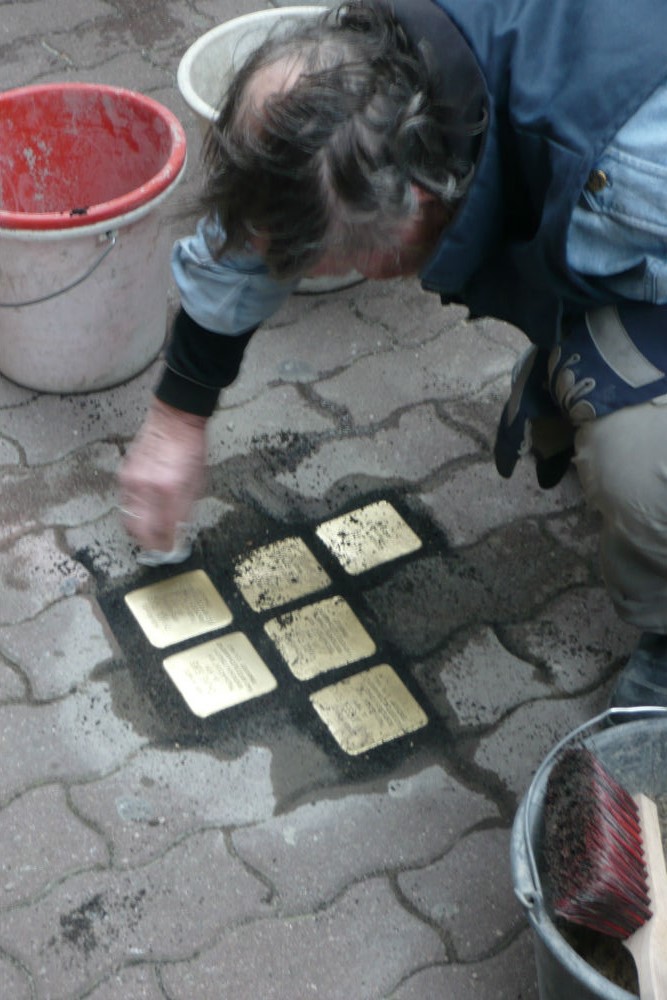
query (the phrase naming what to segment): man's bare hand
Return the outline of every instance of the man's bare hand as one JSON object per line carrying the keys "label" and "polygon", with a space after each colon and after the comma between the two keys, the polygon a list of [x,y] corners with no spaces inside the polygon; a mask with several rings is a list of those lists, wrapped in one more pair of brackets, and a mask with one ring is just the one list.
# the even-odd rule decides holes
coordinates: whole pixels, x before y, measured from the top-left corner
{"label": "man's bare hand", "polygon": [[190,521],[192,507],[202,492],[207,451],[206,419],[174,408],[155,399],[121,466],[119,474],[120,502],[123,524],[128,533],[146,550],[170,551],[174,547],[177,524]]}

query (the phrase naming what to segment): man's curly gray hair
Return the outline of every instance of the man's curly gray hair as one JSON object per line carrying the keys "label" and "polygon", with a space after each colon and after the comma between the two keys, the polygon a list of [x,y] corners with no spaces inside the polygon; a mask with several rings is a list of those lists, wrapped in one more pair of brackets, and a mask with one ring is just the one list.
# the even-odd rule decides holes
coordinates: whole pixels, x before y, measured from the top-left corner
{"label": "man's curly gray hair", "polygon": [[[243,249],[258,233],[265,238],[267,264],[274,275],[283,278],[300,276],[331,250],[342,257],[350,251],[393,248],[400,224],[417,210],[413,184],[423,187],[453,211],[470,178],[472,166],[454,153],[462,129],[458,110],[437,99],[428,47],[413,45],[382,0],[350,0],[316,18],[299,19],[292,32],[271,36],[249,57],[234,79],[206,144],[207,182],[203,200],[206,209],[218,216],[227,237],[219,251]],[[258,108],[251,97],[261,73],[284,69],[285,85],[269,94]]]}

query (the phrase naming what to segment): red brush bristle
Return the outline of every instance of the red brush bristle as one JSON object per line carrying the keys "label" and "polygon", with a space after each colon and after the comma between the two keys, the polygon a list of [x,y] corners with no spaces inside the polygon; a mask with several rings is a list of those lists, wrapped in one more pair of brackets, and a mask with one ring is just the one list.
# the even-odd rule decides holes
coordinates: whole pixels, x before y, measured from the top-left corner
{"label": "red brush bristle", "polygon": [[543,849],[553,910],[557,915],[613,937],[626,938],[651,918],[651,912],[637,807],[632,797],[612,776],[593,753],[583,747],[565,751],[551,770],[546,790],[544,818],[545,826]]}

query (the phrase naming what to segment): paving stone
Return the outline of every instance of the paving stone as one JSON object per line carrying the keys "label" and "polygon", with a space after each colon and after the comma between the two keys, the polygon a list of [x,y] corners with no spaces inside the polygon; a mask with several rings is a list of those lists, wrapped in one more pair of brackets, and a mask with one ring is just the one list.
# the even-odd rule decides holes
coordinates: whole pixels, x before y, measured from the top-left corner
{"label": "paving stone", "polygon": [[186,964],[173,964],[163,970],[163,978],[170,1000],[218,1000],[222,997],[260,997],[264,1000],[290,1000],[322,996],[329,1000],[381,1000],[412,970],[444,958],[444,947],[436,932],[400,908],[386,880],[371,879],[349,889],[327,909],[289,919],[259,921],[225,932],[217,945]]}
{"label": "paving stone", "polygon": [[498,343],[511,349],[518,359],[530,346],[527,337],[517,328],[508,323],[492,317],[483,317],[473,322],[476,334],[481,337]]}
{"label": "paving stone", "polygon": [[527,790],[533,775],[542,760],[557,742],[578,726],[596,716],[606,708],[609,693],[599,688],[585,697],[566,699],[548,699],[520,707],[503,721],[492,734],[480,740],[479,747],[474,757],[475,763],[495,774],[508,790],[521,797]]}
{"label": "paving stone", "polygon": [[[76,31],[51,31],[48,40],[49,49],[69,69],[76,67],[77,79],[87,82],[96,71],[97,76],[94,82],[108,83],[110,79],[121,80],[123,71],[133,74],[133,89],[149,94],[159,85],[164,86],[168,79],[162,57],[165,51],[170,54],[169,66],[173,72],[180,58],[182,43],[179,39],[177,24],[169,20],[168,4],[146,4],[140,12],[144,15],[150,11],[153,16],[143,18],[143,24],[137,30],[137,22],[133,15],[138,10],[125,2],[125,9],[117,9],[122,0],[116,0],[107,17],[99,17],[84,27],[80,25]],[[197,19],[194,11],[190,16]]]}
{"label": "paving stone", "polygon": [[[35,391],[18,385],[7,378],[0,374],[0,407],[3,411],[15,406],[22,406],[37,398],[39,394]],[[5,414],[3,412],[3,424],[2,428],[3,434],[9,436],[4,421]]]}
{"label": "paving stone", "polygon": [[[440,766],[433,766],[411,777],[389,781],[386,793],[349,794],[341,798],[317,801],[259,824],[236,831],[231,836],[238,855],[275,885],[282,911],[310,909],[330,900],[352,881],[372,873],[426,864],[451,846],[462,832],[481,820],[497,816],[496,808],[481,796],[471,792],[454,780]],[[369,827],[374,830],[372,838],[367,833]]]}
{"label": "paving stone", "polygon": [[373,354],[379,350],[378,330],[359,315],[356,308],[357,292],[353,290],[325,296],[293,295],[281,308],[253,337],[246,351],[239,379],[221,394],[223,407],[242,404],[264,393],[268,384],[285,383],[310,383],[337,372],[361,357]]}
{"label": "paving stone", "polygon": [[[479,960],[496,951],[501,943],[510,939],[524,923],[524,915],[513,893],[510,865],[509,830],[498,828],[471,833],[464,837],[440,860],[419,870],[398,874],[398,885],[410,903],[431,922],[442,927],[451,940],[457,960],[469,962]],[[487,859],[497,858],[491,877]]]}
{"label": "paving stone", "polygon": [[13,443],[3,438],[0,438],[0,466],[19,465],[21,458],[18,447]]}
{"label": "paving stone", "polygon": [[[364,425],[374,421],[382,421],[397,409],[430,399],[451,399],[475,392],[510,366],[514,357],[511,351],[480,339],[474,339],[475,365],[470,364],[470,342],[474,335],[468,324],[460,324],[447,332],[446,338],[439,338],[415,348],[398,349],[374,358],[362,358],[340,374],[317,383],[317,393],[325,401],[348,409],[356,425]],[[369,384],[375,388],[372,394],[366,391]]]}
{"label": "paving stone", "polygon": [[67,4],[57,9],[50,0],[34,0],[27,4],[14,4],[4,5],[1,41],[4,34],[13,38],[31,37],[38,33],[40,37],[47,37],[54,29],[59,30],[71,29],[83,22],[87,22],[97,17],[104,17],[114,13],[113,5],[99,0],[68,0]]}
{"label": "paving stone", "polygon": [[453,472],[437,488],[421,494],[420,498],[446,532],[452,545],[459,546],[472,544],[497,527],[522,518],[544,516],[563,509],[581,506],[583,502],[576,478],[568,476],[554,489],[545,492],[538,487],[530,460],[518,464],[510,481],[501,478],[491,462],[485,460]]}
{"label": "paving stone", "polygon": [[490,628],[482,628],[473,634],[463,648],[452,652],[443,651],[417,667],[418,673],[437,674],[449,704],[454,711],[460,725],[473,727],[493,724],[504,714],[523,702],[546,696],[550,690],[549,685],[538,677],[533,663],[520,659],[505,648]]}
{"label": "paving stone", "polygon": [[550,534],[562,545],[575,551],[583,558],[589,559],[594,567],[598,569],[601,520],[598,515],[585,508],[578,511],[558,517],[552,518],[545,522],[545,530]]}
{"label": "paving stone", "polygon": [[[23,80],[25,66],[30,65],[30,74],[25,83],[37,82],[56,65],[56,57],[42,43],[41,39],[18,39],[10,44],[5,43],[4,36],[0,35],[0,82],[0,87],[4,90],[9,90],[17,86],[17,82]],[[60,72],[64,68],[60,63]]]}
{"label": "paving stone", "polygon": [[396,427],[380,430],[366,437],[354,437],[324,443],[314,454],[303,461],[294,472],[278,475],[277,481],[296,490],[301,496],[321,496],[340,480],[353,476],[373,477],[390,481],[399,479],[410,481],[419,480],[445,463],[477,451],[476,445],[467,437],[453,430],[439,420],[433,406],[423,406],[414,408],[401,416]]}
{"label": "paving stone", "polygon": [[439,336],[446,345],[449,332],[467,326],[472,342],[476,335],[476,326],[467,325],[467,308],[459,305],[442,306],[438,296],[424,292],[419,283],[409,279],[396,279],[392,281],[367,281],[355,287],[349,297],[351,307],[356,315],[375,333],[378,346],[383,347],[401,345],[414,348],[418,344],[425,343]]}
{"label": "paving stone", "polygon": [[145,742],[126,723],[116,718],[107,685],[99,683],[91,685],[60,701],[39,706],[24,704],[0,705],[0,747],[4,764],[0,772],[0,800],[6,799],[37,784],[57,780],[81,781],[115,769],[132,753],[136,752]]}
{"label": "paving stone", "polygon": [[6,522],[0,526],[0,545],[7,547],[13,544],[24,535],[29,535],[41,530],[41,526],[37,520],[27,518],[22,518],[14,516]]}
{"label": "paving stone", "polygon": [[30,969],[35,984],[37,1000],[64,1000],[101,980],[120,965],[135,961],[183,960],[200,952],[222,929],[255,918],[266,917],[270,912],[267,888],[228,853],[222,832],[208,831],[191,837],[148,866],[127,872],[99,871],[71,877],[34,902],[6,912],[0,924],[0,946]]}
{"label": "paving stone", "polygon": [[183,9],[182,5],[174,0],[162,0],[158,2],[147,0],[144,10],[122,0],[113,11],[114,16],[98,21],[102,33],[110,42],[117,38],[119,43],[143,50],[154,47],[165,41],[171,41],[185,29],[187,20],[196,20],[196,14],[188,9]]}
{"label": "paving stone", "polygon": [[196,10],[206,15],[212,27],[220,23],[267,6],[275,6],[273,2],[259,3],[255,0],[196,0]]}
{"label": "paving stone", "polygon": [[93,572],[111,580],[124,578],[136,572],[137,566],[136,558],[139,550],[121,527],[119,510],[115,509],[92,522],[65,530],[65,538],[69,550],[85,559]]}
{"label": "paving stone", "polygon": [[[296,6],[305,6],[310,4],[310,0],[272,0],[272,6],[278,7],[295,5]],[[330,3],[325,0],[320,6],[333,6],[333,3]]]}
{"label": "paving stone", "polygon": [[[175,72],[181,53],[180,49],[174,47],[174,43],[163,43],[142,51],[128,41],[124,44],[120,37],[116,37],[109,43],[108,33],[100,32],[94,34],[88,33],[78,38],[70,33],[62,33],[52,39],[52,47],[65,64],[77,63],[76,77],[79,82],[109,85],[131,72],[134,78],[133,89],[156,99],[175,112],[179,120],[182,113],[182,103],[173,84]],[[163,252],[167,260],[170,241],[165,241]],[[164,100],[166,92],[170,96]],[[162,211],[169,210],[167,205]]]}
{"label": "paving stone", "polygon": [[117,867],[135,866],[151,859],[187,834],[208,827],[229,828],[265,821],[272,815],[276,803],[271,780],[272,754],[266,748],[251,747],[237,760],[218,760],[208,753],[192,750],[185,752],[168,751],[146,748],[110,776],[70,788],[71,799],[78,812],[100,830],[113,848],[114,862]]}
{"label": "paving stone", "polygon": [[4,592],[0,613],[0,626],[13,624],[30,619],[51,604],[65,597],[88,590],[90,586],[90,576],[83,566],[64,553],[58,543],[54,531],[46,530],[41,533],[20,538],[6,550],[0,549],[0,586]]}
{"label": "paving stone", "polygon": [[99,608],[92,598],[74,596],[52,605],[33,620],[29,631],[19,625],[0,629],[0,650],[29,677],[33,697],[39,700],[47,700],[65,695],[75,686],[86,679],[95,667],[119,653],[118,648]]}
{"label": "paving stone", "polygon": [[0,842],[3,846],[0,867],[0,911],[35,896],[70,873],[102,866],[108,863],[108,850],[102,837],[75,817],[69,808],[62,785],[48,785],[26,792],[0,810]]}
{"label": "paving stone", "polygon": [[33,1000],[34,996],[29,977],[13,962],[5,956],[0,956],[0,996],[13,1000]]}
{"label": "paving stone", "polygon": [[471,628],[500,621],[513,622],[529,619],[539,611],[547,601],[567,588],[587,583],[588,569],[572,553],[556,548],[547,540],[534,520],[518,520],[488,535],[477,545],[461,550],[447,550],[436,555],[421,555],[409,562],[386,567],[386,580],[377,586],[368,586],[364,593],[364,601],[372,610],[382,634],[404,652],[414,657],[422,657],[440,649],[443,642],[464,627]]}
{"label": "paving stone", "polygon": [[143,418],[161,363],[156,362],[135,378],[111,391],[78,395],[32,394],[22,403],[6,409],[3,413],[3,434],[17,443],[23,449],[28,466],[51,463],[87,445],[108,437],[112,427],[115,437],[130,438],[136,433]]}
{"label": "paving stone", "polygon": [[0,703],[24,700],[28,694],[28,688],[26,679],[20,674],[16,668],[6,663],[0,653]]}
{"label": "paving stone", "polygon": [[164,994],[158,982],[155,968],[151,966],[128,967],[109,976],[107,980],[85,996],[87,1000],[164,1000]]}
{"label": "paving stone", "polygon": [[556,688],[563,693],[575,693],[591,686],[608,677],[611,667],[626,659],[637,641],[639,633],[637,629],[623,623],[615,613],[606,591],[599,587],[571,591],[555,601],[532,622],[519,626],[509,626],[505,633],[508,639],[534,662],[542,663],[549,671]]}
{"label": "paving stone", "polygon": [[263,397],[238,408],[226,408],[218,410],[211,420],[209,426],[209,463],[214,466],[235,455],[251,452],[260,452],[265,449],[283,449],[290,436],[296,434],[316,434],[332,430],[331,418],[322,416],[315,408],[305,403],[292,386],[269,389]]}
{"label": "paving stone", "polygon": [[483,962],[432,966],[417,972],[403,983],[387,1000],[431,1000],[437,997],[450,1000],[539,1000],[531,933],[526,930],[510,948],[498,955]]}
{"label": "paving stone", "polygon": [[399,299],[386,282],[366,282],[329,295],[293,295],[254,337],[246,351],[239,379],[222,394],[223,405],[237,405],[265,391],[267,382],[314,382],[337,374],[361,358],[390,356],[396,347],[407,346],[411,351],[461,322],[465,311],[457,307],[443,308],[432,297],[425,295],[414,282],[400,282],[402,293]]}

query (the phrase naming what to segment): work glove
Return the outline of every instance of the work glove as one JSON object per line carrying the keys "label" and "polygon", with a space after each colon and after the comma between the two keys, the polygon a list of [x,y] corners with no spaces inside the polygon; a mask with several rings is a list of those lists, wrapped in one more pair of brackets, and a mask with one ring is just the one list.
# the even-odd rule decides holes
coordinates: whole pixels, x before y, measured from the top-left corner
{"label": "work glove", "polygon": [[558,484],[567,471],[574,453],[574,434],[572,426],[554,401],[549,390],[548,352],[532,345],[518,360],[512,373],[512,386],[510,395],[501,415],[494,446],[494,461],[499,474],[505,478],[510,478],[519,459],[528,454],[534,455],[537,480],[541,488],[550,489]]}

